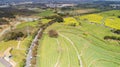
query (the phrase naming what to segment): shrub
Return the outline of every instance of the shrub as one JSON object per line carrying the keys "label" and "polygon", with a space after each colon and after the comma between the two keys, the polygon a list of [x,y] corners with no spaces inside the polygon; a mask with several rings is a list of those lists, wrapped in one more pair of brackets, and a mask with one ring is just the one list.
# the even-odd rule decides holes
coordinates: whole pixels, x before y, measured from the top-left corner
{"label": "shrub", "polygon": [[48,33],[50,37],[52,37],[57,38],[58,36],[58,35],[57,31],[53,30],[50,30]]}
{"label": "shrub", "polygon": [[34,46],[33,50],[31,51],[33,51],[32,54],[33,57],[36,57],[37,53],[37,50],[38,46],[36,46],[38,45]]}
{"label": "shrub", "polygon": [[53,19],[57,16],[55,15],[51,16],[46,16],[45,19]]}
{"label": "shrub", "polygon": [[32,58],[31,63],[33,65],[37,64],[36,63],[36,58]]}
{"label": "shrub", "polygon": [[105,36],[104,39],[107,40],[119,40],[120,42],[120,37],[112,36]]}
{"label": "shrub", "polygon": [[59,23],[64,21],[64,19],[60,16],[56,16],[55,19],[56,22],[60,22]]}
{"label": "shrub", "polygon": [[20,67],[24,67],[25,65],[26,59],[23,59],[21,63],[20,62]]}
{"label": "shrub", "polygon": [[0,29],[3,29],[1,26]]}
{"label": "shrub", "polygon": [[120,16],[117,17],[120,18]]}
{"label": "shrub", "polygon": [[114,33],[119,34],[120,34],[120,30],[115,30]]}
{"label": "shrub", "polygon": [[4,39],[5,41],[12,40],[17,40],[19,38],[24,36],[25,35],[21,32],[16,32],[18,33],[14,32],[9,32],[11,33],[7,33],[9,34],[5,36]]}
{"label": "shrub", "polygon": [[63,22],[64,21],[62,17],[57,15],[53,15],[55,16],[48,16],[44,18],[47,19],[54,19],[55,22]]}

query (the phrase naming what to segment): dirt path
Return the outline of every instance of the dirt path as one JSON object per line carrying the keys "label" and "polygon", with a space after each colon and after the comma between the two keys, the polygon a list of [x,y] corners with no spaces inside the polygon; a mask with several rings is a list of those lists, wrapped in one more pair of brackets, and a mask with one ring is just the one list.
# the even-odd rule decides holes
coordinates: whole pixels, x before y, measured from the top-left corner
{"label": "dirt path", "polygon": [[78,50],[72,41],[73,40],[71,40],[66,36],[62,34],[59,33],[59,35],[69,41],[75,50],[79,61],[80,67],[83,67],[83,63],[82,60],[81,55],[80,55]]}
{"label": "dirt path", "polygon": [[88,66],[89,67],[94,63],[96,63],[94,62],[100,60],[98,59],[91,61]]}
{"label": "dirt path", "polygon": [[57,38],[56,40],[59,47],[59,55],[57,61],[54,66],[55,67],[59,67],[59,66],[61,55],[62,51],[61,53],[61,46],[59,41],[58,40]]}
{"label": "dirt path", "polygon": [[20,47],[21,41],[19,40],[18,42],[17,49],[21,48]]}
{"label": "dirt path", "polygon": [[[54,67],[60,67],[59,64],[60,64],[60,60],[62,55],[62,48],[58,39],[56,39],[56,40],[58,44],[59,47],[60,45],[59,50],[60,50],[58,58],[56,64],[55,63]],[[69,62],[68,63],[68,67],[70,67],[70,56],[69,51],[67,45],[65,45],[66,51],[68,55],[68,57],[67,57]]]}
{"label": "dirt path", "polygon": [[68,61],[68,67],[70,67],[70,56],[68,48],[66,44],[65,43],[66,50],[67,48],[68,59],[69,63]]}

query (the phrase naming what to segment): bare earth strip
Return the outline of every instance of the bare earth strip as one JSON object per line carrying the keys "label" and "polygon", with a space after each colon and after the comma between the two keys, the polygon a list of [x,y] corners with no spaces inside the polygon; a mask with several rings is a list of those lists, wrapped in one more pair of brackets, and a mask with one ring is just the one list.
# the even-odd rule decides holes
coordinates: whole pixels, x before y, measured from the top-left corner
{"label": "bare earth strip", "polygon": [[75,50],[77,54],[80,66],[81,67],[83,67],[83,63],[82,60],[81,55],[80,55],[78,50],[72,41],[67,37],[62,34],[59,33],[59,35],[63,37],[64,38],[69,41]]}
{"label": "bare earth strip", "polygon": [[20,47],[21,41],[18,41],[17,49],[21,48]]}
{"label": "bare earth strip", "polygon": [[56,64],[55,63],[54,67],[60,67],[58,66],[60,62],[61,54],[61,52],[62,54],[61,49],[60,43],[57,38],[56,40],[59,47],[59,54]]}
{"label": "bare earth strip", "polygon": [[68,59],[69,63],[68,62],[68,67],[70,67],[70,56],[69,51],[67,45],[65,45],[65,46],[67,50],[68,55]]}

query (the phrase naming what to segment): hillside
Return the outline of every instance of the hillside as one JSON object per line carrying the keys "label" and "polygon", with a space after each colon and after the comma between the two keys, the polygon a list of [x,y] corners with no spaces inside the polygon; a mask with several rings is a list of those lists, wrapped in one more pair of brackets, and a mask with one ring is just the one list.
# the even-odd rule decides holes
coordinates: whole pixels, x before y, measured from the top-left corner
{"label": "hillside", "polygon": [[[120,60],[117,58],[120,58],[120,46],[119,48],[120,44],[119,41],[113,40],[104,40],[104,37],[108,35],[111,36],[115,36],[119,37],[119,35],[115,34],[109,30],[111,29],[105,26],[100,24],[92,23],[88,21],[84,21],[79,19],[80,20],[74,21],[67,20],[69,21],[67,22],[78,22],[82,23],[80,25],[72,26],[67,23],[68,24],[65,24],[67,21],[63,22],[65,23],[56,23],[47,28],[44,33],[42,40],[39,41],[39,45],[37,59],[37,66],[44,67],[80,67],[116,67],[120,66]],[[50,30],[54,30],[58,33],[58,37],[56,38],[48,36],[50,35],[49,32]],[[104,13],[109,13],[109,11],[107,12],[100,13],[100,14],[109,15]],[[110,13],[114,13],[114,11],[110,11]],[[73,18],[68,18],[66,19],[71,19],[73,20]],[[97,17],[93,15],[95,17],[90,17],[92,18]],[[102,22],[98,20],[97,22]]]}
{"label": "hillside", "polygon": [[[81,2],[82,3],[76,6],[68,7],[69,6],[50,8],[51,7],[46,7],[44,3],[40,4],[39,3],[35,4],[30,4],[18,5],[5,8],[0,8],[0,67],[120,67],[120,16],[120,12],[119,8],[114,8],[110,6],[107,6],[110,4],[107,4],[103,3],[103,1],[98,4],[96,3],[87,3],[83,4],[83,0],[80,0]],[[20,0],[11,0],[14,1],[20,2]],[[68,1],[68,4],[63,4],[62,2],[62,5],[68,5],[69,3]],[[63,1],[67,3],[68,0]],[[73,0],[69,1],[71,2],[73,1]],[[76,1],[78,2],[78,0],[74,0]],[[33,1],[36,2],[37,0]],[[60,1],[62,0],[57,0]],[[87,1],[89,0],[84,0]],[[107,7],[102,7],[105,6]]]}

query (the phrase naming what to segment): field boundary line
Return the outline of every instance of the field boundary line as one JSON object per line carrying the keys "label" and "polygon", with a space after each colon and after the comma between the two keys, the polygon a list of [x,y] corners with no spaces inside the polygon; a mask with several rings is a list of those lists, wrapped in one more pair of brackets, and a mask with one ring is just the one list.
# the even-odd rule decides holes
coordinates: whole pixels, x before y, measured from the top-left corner
{"label": "field boundary line", "polygon": [[[58,65],[60,61],[61,56],[61,52],[60,50],[59,55],[57,61],[54,66],[54,67],[58,67]],[[61,50],[60,41],[59,43],[58,39],[56,39],[58,45],[58,47],[59,45]]]}
{"label": "field boundary line", "polygon": [[67,48],[68,58],[69,61],[68,64],[69,62],[68,67],[70,67],[71,61],[70,60],[70,56],[68,48],[66,44],[65,43],[66,50]]}
{"label": "field boundary line", "polygon": [[62,34],[59,33],[59,35],[63,37],[64,38],[69,41],[75,50],[77,54],[80,66],[81,67],[83,67],[83,63],[82,60],[81,55],[80,55],[78,50],[74,44],[71,39],[70,39],[66,36]]}
{"label": "field boundary line", "polygon": [[97,59],[92,61],[88,64],[88,67],[89,67],[96,61],[100,60],[101,59]]}

